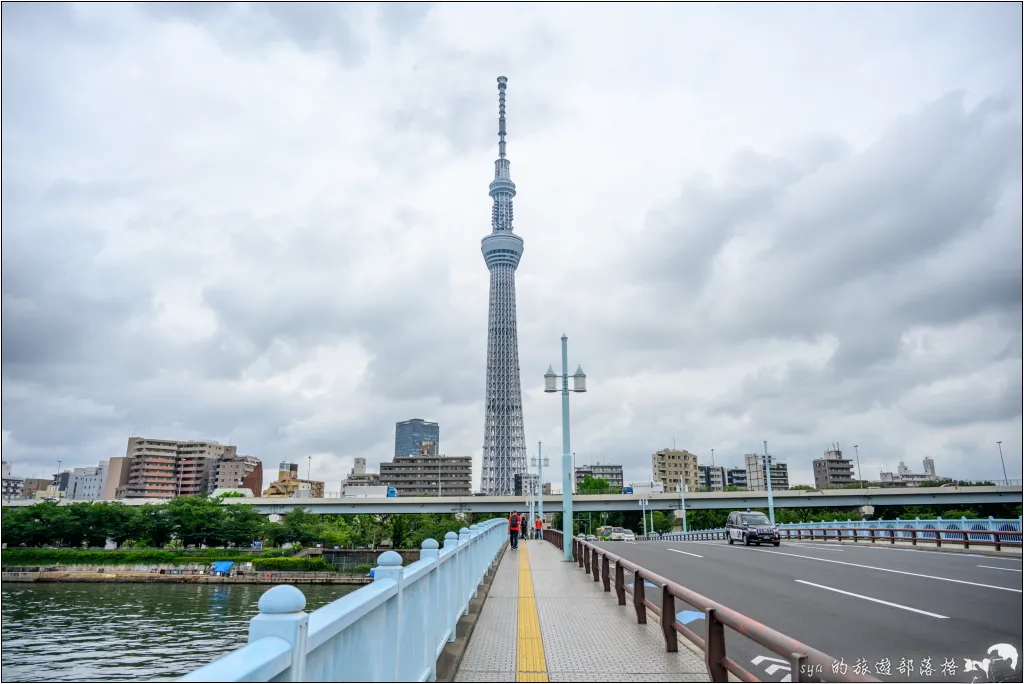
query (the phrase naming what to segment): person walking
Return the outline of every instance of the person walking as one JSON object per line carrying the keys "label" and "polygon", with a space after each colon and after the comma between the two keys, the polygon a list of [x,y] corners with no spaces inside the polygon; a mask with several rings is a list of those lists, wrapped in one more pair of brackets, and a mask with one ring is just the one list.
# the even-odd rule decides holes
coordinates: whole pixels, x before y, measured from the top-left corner
{"label": "person walking", "polygon": [[542,522],[540,516],[538,515],[534,523],[535,532],[534,535],[536,539],[542,539]]}
{"label": "person walking", "polygon": [[510,545],[513,550],[517,550],[519,534],[521,526],[521,519],[517,511],[513,511],[508,520],[509,524]]}

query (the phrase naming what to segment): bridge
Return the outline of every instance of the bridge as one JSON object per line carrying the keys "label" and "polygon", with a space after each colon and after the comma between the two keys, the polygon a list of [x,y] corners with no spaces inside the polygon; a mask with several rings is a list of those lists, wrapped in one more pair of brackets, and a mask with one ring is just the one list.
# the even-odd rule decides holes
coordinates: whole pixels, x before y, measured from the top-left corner
{"label": "bridge", "polygon": [[1022,652],[1021,545],[1018,525],[1015,541],[970,542],[970,548],[952,548],[935,537],[917,536],[898,545],[892,535],[876,538],[866,530],[835,530],[830,542],[811,534],[763,548],[730,544],[719,535],[697,533],[629,543],[570,540],[572,562],[563,561],[561,532],[545,529],[543,539],[519,542],[518,550],[509,547],[503,517],[447,534],[442,547],[433,539],[424,541],[420,560],[402,569],[398,553],[382,553],[371,584],[309,614],[301,591],[291,586],[274,586],[259,600],[259,613],[250,623],[248,644],[183,677],[180,681],[773,681],[875,682],[880,681],[1019,681],[1022,664],[1003,644]]}
{"label": "bridge", "polygon": [[[1002,503],[1022,503],[1022,485],[1008,486],[885,488],[822,490],[784,490],[773,492],[774,508],[812,508],[827,507],[850,508],[868,505],[877,506],[995,504]],[[475,496],[467,497],[421,497],[324,499],[302,498],[229,498],[224,500],[225,505],[242,504],[251,505],[264,514],[282,514],[299,507],[316,514],[456,513],[464,512],[506,514],[511,510],[525,508],[528,496],[508,497]],[[686,493],[685,497],[686,510],[768,508],[767,492],[756,491]],[[593,495],[577,495],[572,496],[574,512],[604,512],[636,510],[638,495],[609,494]],[[646,495],[649,510],[680,510],[681,498],[678,493]],[[543,496],[545,512],[562,512],[562,495]],[[131,506],[165,502],[167,499],[127,499],[120,502]],[[29,506],[38,502],[16,500],[2,503],[3,507]],[[81,502],[63,501],[63,505]]]}

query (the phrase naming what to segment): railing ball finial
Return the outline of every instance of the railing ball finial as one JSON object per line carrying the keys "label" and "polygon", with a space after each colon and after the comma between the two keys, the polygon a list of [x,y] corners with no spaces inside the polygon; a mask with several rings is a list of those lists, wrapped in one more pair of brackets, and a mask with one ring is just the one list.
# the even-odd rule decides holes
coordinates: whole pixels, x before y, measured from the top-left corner
{"label": "railing ball finial", "polygon": [[401,566],[403,560],[401,555],[393,550],[389,550],[380,555],[378,559],[378,566],[385,567],[392,567]]}
{"label": "railing ball finial", "polygon": [[471,531],[468,528],[464,527],[459,530],[459,533],[460,535],[467,534]]}
{"label": "railing ball finial", "polygon": [[291,585],[279,585],[270,589],[262,595],[258,602],[258,608],[262,614],[284,614],[301,612],[305,609],[306,601],[304,594],[297,588]]}
{"label": "railing ball finial", "polygon": [[445,534],[445,539],[448,540],[458,540],[458,536],[455,532],[451,531],[450,531]]}
{"label": "railing ball finial", "polygon": [[431,538],[427,538],[422,542],[421,547],[422,549],[435,550],[439,548],[439,544],[435,539]]}

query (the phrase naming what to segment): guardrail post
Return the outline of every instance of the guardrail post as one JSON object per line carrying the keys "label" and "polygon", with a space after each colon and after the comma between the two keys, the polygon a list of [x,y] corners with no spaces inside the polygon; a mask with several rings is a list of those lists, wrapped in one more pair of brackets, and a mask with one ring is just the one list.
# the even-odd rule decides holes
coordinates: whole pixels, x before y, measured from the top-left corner
{"label": "guardrail post", "polygon": [[461,609],[461,615],[468,615],[469,601],[472,592],[468,590],[469,588],[470,577],[472,573],[471,562],[471,556],[469,547],[470,533],[468,528],[464,527],[460,529],[458,538],[459,548],[457,549],[459,557],[459,587],[458,592]]}
{"label": "guardrail post", "polygon": [[579,567],[584,567],[585,557],[585,548],[582,543],[574,538],[573,542]]}
{"label": "guardrail post", "polygon": [[300,590],[290,585],[279,585],[265,592],[258,601],[259,614],[251,620],[248,636],[248,644],[268,636],[274,636],[283,639],[291,645],[291,663],[284,681],[301,682],[305,679],[306,648],[308,629],[308,614],[304,611],[306,599]]}
{"label": "guardrail post", "polygon": [[992,531],[993,540],[994,544],[995,551],[1001,551],[1001,533],[998,531]]}
{"label": "guardrail post", "polygon": [[478,598],[478,588],[483,574],[481,569],[482,561],[480,554],[480,550],[481,544],[477,542],[481,532],[479,527],[475,524],[469,526],[470,536],[470,550],[472,582],[472,598]]}
{"label": "guardrail post", "polygon": [[590,572],[590,547],[583,547],[582,561],[581,565],[585,568],[585,572],[589,574]]}
{"label": "guardrail post", "polygon": [[436,672],[437,650],[440,643],[438,621],[443,612],[440,608],[440,569],[438,561],[439,553],[439,545],[436,540],[429,538],[423,541],[421,545],[420,560],[428,560],[433,564],[429,574],[428,597],[425,615],[419,616],[424,622],[423,637],[425,644],[424,652],[427,662],[420,665],[421,672],[424,665],[428,668],[429,674],[427,681],[436,681]]}
{"label": "guardrail post", "polygon": [[625,594],[624,569],[619,560],[616,560],[615,565],[615,587],[619,605],[625,605],[626,603]]}
{"label": "guardrail post", "polygon": [[610,563],[606,554],[602,554],[602,571],[601,571],[603,582],[604,591],[609,593],[611,589],[609,573]]}
{"label": "guardrail post", "polygon": [[915,528],[911,528],[910,533],[911,533],[912,545],[915,546],[917,545],[917,529]]}
{"label": "guardrail post", "polygon": [[[708,608],[705,612],[706,631],[705,640],[705,650],[706,660],[709,676],[712,682],[728,682],[728,671],[725,665],[726,647],[724,625],[718,621],[714,608]],[[799,672],[793,672],[791,676],[798,677]]]}
{"label": "guardrail post", "polygon": [[594,582],[598,582],[600,580],[600,576],[601,572],[598,563],[598,553],[597,549],[593,549],[592,552],[591,562]]}
{"label": "guardrail post", "polygon": [[634,606],[637,616],[638,624],[647,624],[647,616],[645,602],[645,580],[641,577],[641,573],[638,569],[634,574],[633,592]]}
{"label": "guardrail post", "polygon": [[674,625],[676,613],[675,604],[675,596],[671,593],[669,585],[662,586],[661,619],[661,626],[665,639],[667,652],[678,652],[678,636]]}
{"label": "guardrail post", "polygon": [[456,557],[452,558],[446,562],[446,566],[444,582],[444,591],[445,601],[444,608],[445,630],[451,629],[447,640],[450,644],[456,640],[456,632],[458,605],[458,559],[457,555],[458,537],[454,532],[450,531],[445,534],[444,549],[450,549],[449,553],[456,554]]}
{"label": "guardrail post", "polygon": [[408,678],[403,676],[401,665],[402,652],[401,647],[403,601],[403,574],[402,559],[401,555],[394,551],[386,551],[378,557],[378,565],[374,570],[374,582],[388,580],[396,581],[398,591],[396,596],[388,601],[386,609],[384,634],[380,637],[385,644],[391,644],[385,647],[385,666],[389,665],[388,660],[394,658],[394,682],[403,681]]}

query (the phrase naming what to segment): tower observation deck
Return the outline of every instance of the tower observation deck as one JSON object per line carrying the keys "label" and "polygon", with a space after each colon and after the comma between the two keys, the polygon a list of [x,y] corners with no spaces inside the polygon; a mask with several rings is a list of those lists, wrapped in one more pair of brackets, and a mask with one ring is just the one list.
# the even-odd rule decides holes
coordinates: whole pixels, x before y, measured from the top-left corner
{"label": "tower observation deck", "polygon": [[526,473],[527,465],[518,352],[515,273],[523,252],[523,240],[513,232],[513,199],[517,192],[510,176],[510,165],[506,155],[506,98],[507,78],[498,77],[499,105],[499,154],[494,163],[494,179],[490,184],[490,195],[493,200],[491,220],[492,232],[481,241],[481,250],[490,274],[488,332],[482,486],[484,492],[491,495],[514,495],[514,475]]}

